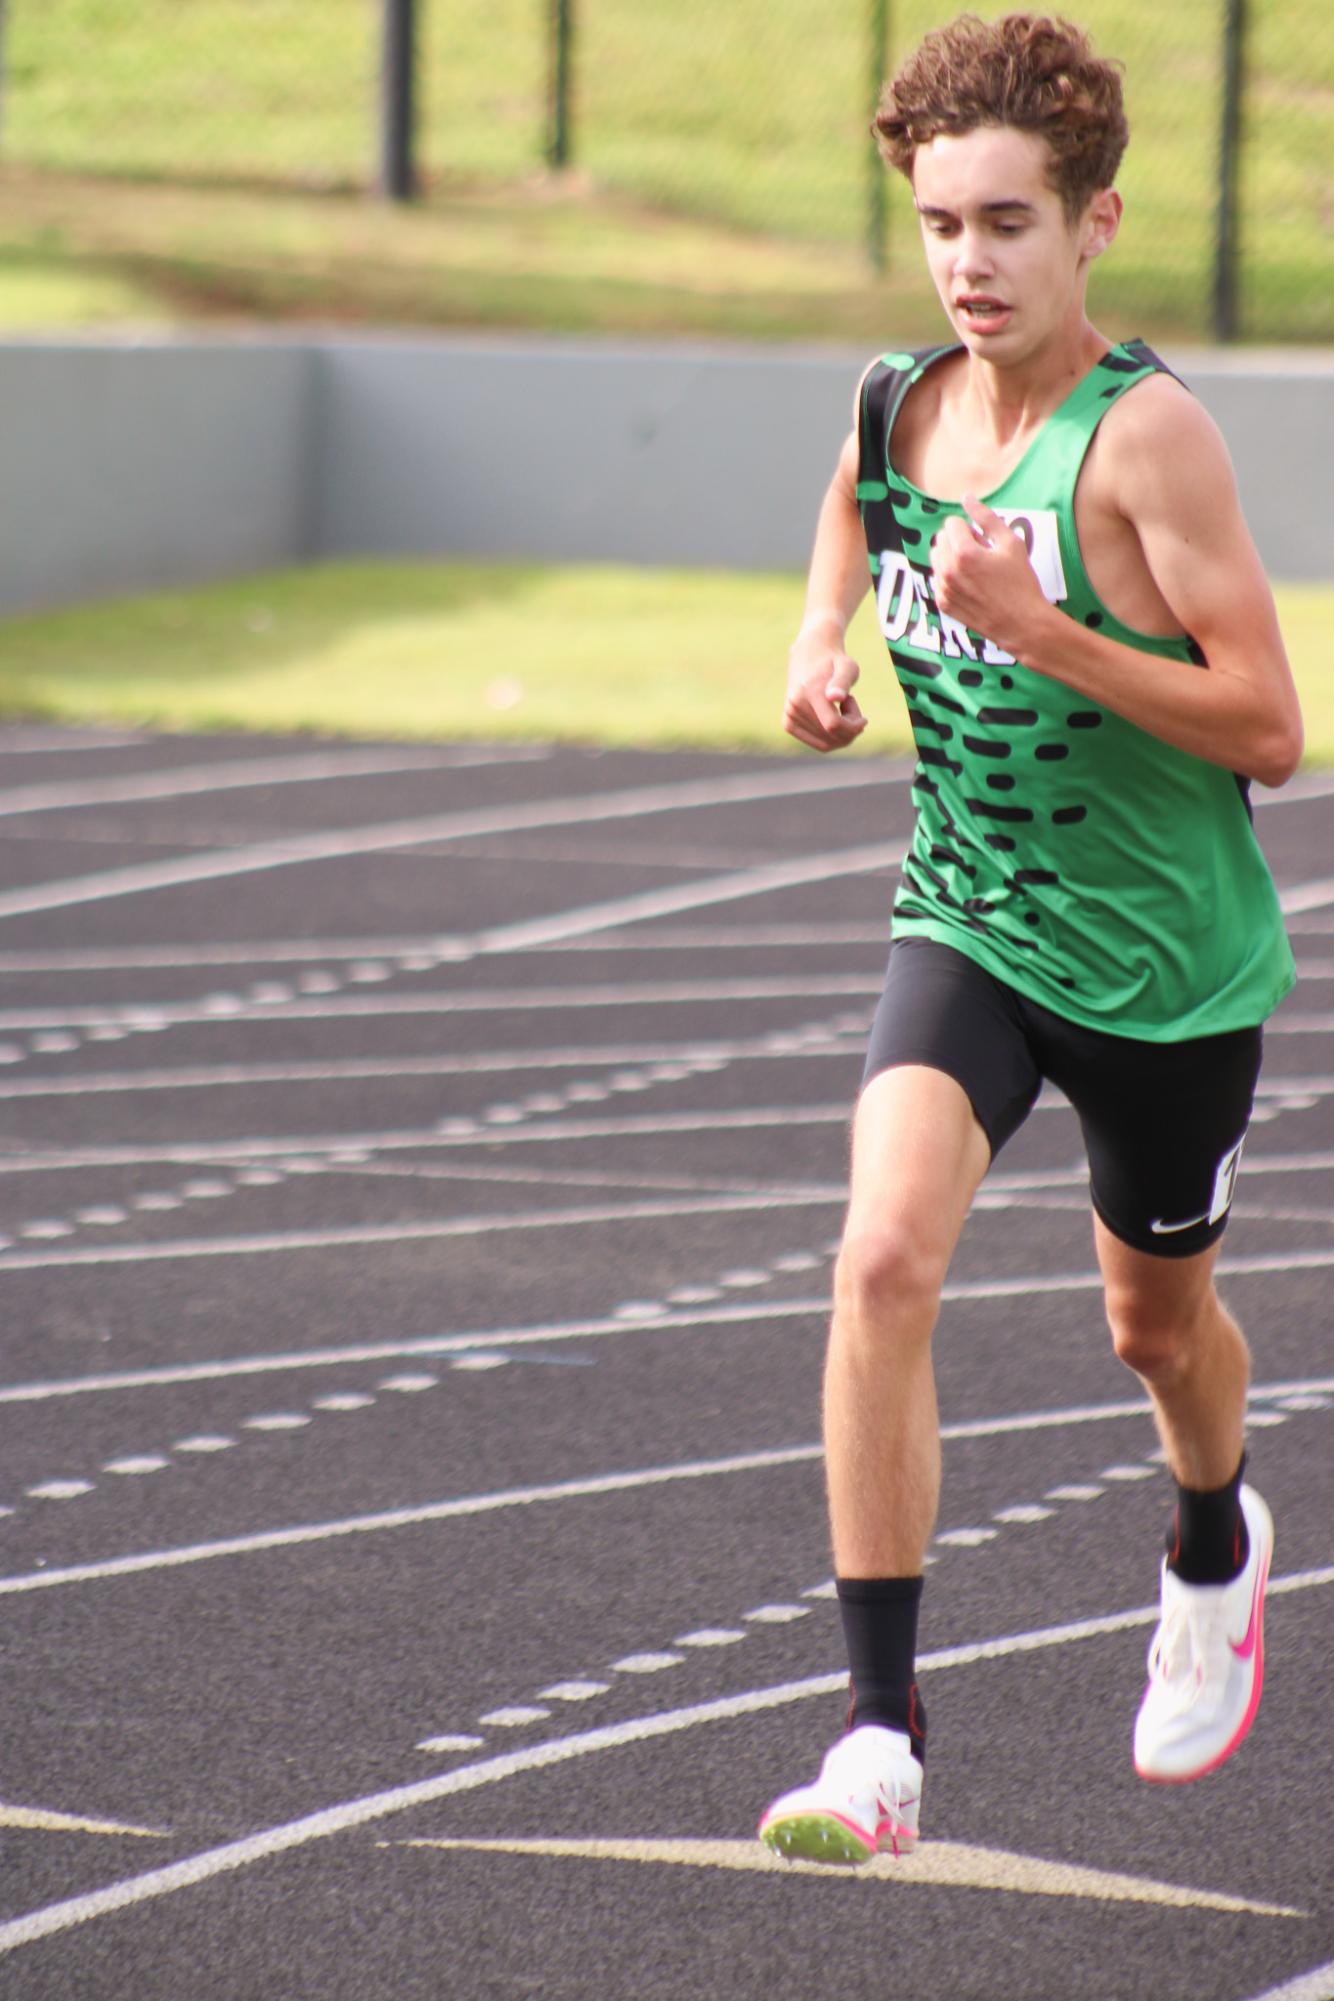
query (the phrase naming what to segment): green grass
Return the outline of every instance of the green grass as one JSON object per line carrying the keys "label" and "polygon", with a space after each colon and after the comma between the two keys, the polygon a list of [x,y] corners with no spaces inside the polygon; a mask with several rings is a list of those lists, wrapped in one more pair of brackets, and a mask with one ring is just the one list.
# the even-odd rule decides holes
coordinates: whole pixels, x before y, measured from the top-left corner
{"label": "green grass", "polygon": [[[0,712],[76,721],[107,720],[185,729],[304,731],[375,738],[527,738],[664,747],[676,745],[773,750],[791,746],[779,726],[787,648],[800,615],[803,590],[798,576],[532,564],[358,563],[283,571],[188,591],[155,594],[15,619],[5,624]],[[1308,762],[1334,764],[1334,587],[1280,586],[1279,610],[1308,716]],[[868,598],[850,631],[850,648],[864,668],[858,697],[872,721],[861,748],[883,751],[908,747],[903,704],[888,669]]]}
{"label": "green grass", "polygon": [[[421,8],[419,131],[428,198],[415,216],[388,215],[362,198],[374,174],[378,7],[362,0],[94,0],[21,0],[7,10],[0,181],[0,325],[79,324],[120,316],[160,323],[223,316],[862,340],[870,327],[904,342],[934,330],[937,310],[924,284],[907,186],[888,177],[890,276],[875,281],[865,261],[871,80],[867,0],[832,9],[821,0],[603,0],[578,10],[573,172],[555,185],[542,172],[546,9],[532,0]],[[1221,70],[1219,0],[1085,0],[1079,11],[1103,49],[1124,57],[1133,139],[1122,178],[1128,213],[1121,241],[1095,279],[1095,305],[1109,332],[1166,340],[1207,328]],[[1243,333],[1255,339],[1318,340],[1334,338],[1334,274],[1326,244],[1334,193],[1334,25],[1325,0],[1288,0],[1253,12],[1241,187]],[[895,0],[890,66],[942,15],[937,0]]]}

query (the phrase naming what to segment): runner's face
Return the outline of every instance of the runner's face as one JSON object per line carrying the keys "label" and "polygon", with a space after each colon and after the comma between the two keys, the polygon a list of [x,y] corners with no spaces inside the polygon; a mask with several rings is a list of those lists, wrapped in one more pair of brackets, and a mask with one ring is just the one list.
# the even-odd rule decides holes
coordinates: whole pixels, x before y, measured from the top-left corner
{"label": "runner's face", "polygon": [[1113,194],[1096,195],[1079,221],[1071,225],[1047,178],[1048,148],[1040,137],[1011,128],[986,126],[956,137],[940,136],[917,150],[912,181],[930,274],[956,334],[972,354],[1001,362],[1018,360],[1083,311],[1082,282],[1088,261],[1112,240],[1120,201]]}

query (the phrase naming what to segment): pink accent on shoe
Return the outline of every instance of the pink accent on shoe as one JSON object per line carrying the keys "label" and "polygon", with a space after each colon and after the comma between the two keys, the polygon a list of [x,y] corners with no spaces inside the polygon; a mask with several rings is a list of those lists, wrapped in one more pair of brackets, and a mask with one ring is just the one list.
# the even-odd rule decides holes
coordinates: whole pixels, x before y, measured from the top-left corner
{"label": "pink accent on shoe", "polygon": [[897,1857],[911,1852],[915,1845],[916,1837],[912,1830],[902,1823],[887,1819],[880,1822],[877,1828],[876,1845],[877,1852],[888,1852]]}
{"label": "pink accent on shoe", "polygon": [[1246,1634],[1241,1642],[1228,1642],[1237,1659],[1244,1662],[1249,1659],[1257,1644],[1264,1587],[1268,1566],[1262,1565],[1257,1571],[1257,1578],[1251,1606],[1250,1621]]}
{"label": "pink accent on shoe", "polygon": [[1164,1784],[1192,1783],[1214,1772],[1233,1755],[1251,1729],[1260,1703],[1264,1674],[1263,1621],[1264,1592],[1269,1569],[1269,1560],[1267,1556],[1258,1567],[1256,1587],[1252,1605],[1251,1623],[1241,1647],[1232,1644],[1239,1657],[1244,1659],[1254,1652],[1255,1667],[1248,1707],[1237,1729],[1227,1745],[1206,1764],[1192,1772],[1171,1777],[1145,1772],[1136,1766],[1137,1775],[1151,1783]]}

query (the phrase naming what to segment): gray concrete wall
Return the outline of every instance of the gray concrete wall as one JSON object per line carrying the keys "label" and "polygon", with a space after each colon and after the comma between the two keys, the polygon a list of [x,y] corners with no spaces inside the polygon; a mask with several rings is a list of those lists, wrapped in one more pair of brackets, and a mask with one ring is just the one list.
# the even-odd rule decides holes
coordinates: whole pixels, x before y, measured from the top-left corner
{"label": "gray concrete wall", "polygon": [[310,553],[310,460],[314,358],[305,346],[245,341],[8,341],[0,343],[0,611],[89,599],[113,593],[180,584],[301,559]]}
{"label": "gray concrete wall", "polygon": [[[0,612],[194,580],[327,556],[464,554],[779,569],[804,565],[821,496],[848,423],[862,353],[441,337],[347,337],[331,334],[279,339],[0,341]],[[1169,354],[1220,423],[1235,458],[1249,519],[1270,573],[1284,579],[1334,577],[1334,543],[1325,520],[1326,469],[1334,460],[1334,354]]]}
{"label": "gray concrete wall", "polygon": [[[852,399],[867,355],[766,349],[632,348],[599,343],[453,340],[328,341],[322,348],[318,546],[327,553],[413,551],[770,568],[802,567],[808,555],[818,506],[852,413]],[[1334,453],[1334,354],[1225,355],[1183,351],[1167,355],[1220,423],[1234,456],[1251,527],[1272,575],[1289,579],[1334,576],[1334,538],[1326,526],[1324,497]]]}

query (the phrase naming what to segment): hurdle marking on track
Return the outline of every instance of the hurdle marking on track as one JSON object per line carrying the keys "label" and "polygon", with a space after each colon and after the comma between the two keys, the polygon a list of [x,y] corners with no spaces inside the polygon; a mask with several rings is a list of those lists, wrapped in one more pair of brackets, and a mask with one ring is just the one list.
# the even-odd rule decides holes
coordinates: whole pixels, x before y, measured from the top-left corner
{"label": "hurdle marking on track", "polygon": [[806,1877],[828,1884],[930,1885],[1036,1896],[1080,1898],[1100,1902],[1124,1902],[1299,1920],[1308,1914],[1293,1908],[1015,1853],[948,1841],[928,1841],[906,1856],[879,1855],[853,1869],[839,1869],[814,1861],[786,1860],[754,1840],[655,1839],[419,1837],[397,1842],[380,1842],[381,1847],[518,1856],[531,1859],[582,1859]]}
{"label": "hurdle marking on track", "polygon": [[[10,1951],[99,1918],[192,1887],[320,1840],[373,1824],[392,1815],[590,1755],[785,1706],[807,1699],[835,1694],[846,1688],[846,1671],[739,1694],[548,1741],[331,1807],[198,1853],[171,1864],[0,1922],[0,1952]],[[1157,1605],[953,1648],[924,1656],[917,1665],[921,1673],[945,1671],[1117,1634],[1154,1623],[1160,1615]],[[1270,1592],[1278,1595],[1334,1583],[1334,1567],[1271,1581]]]}

